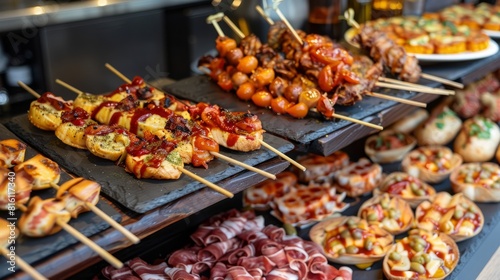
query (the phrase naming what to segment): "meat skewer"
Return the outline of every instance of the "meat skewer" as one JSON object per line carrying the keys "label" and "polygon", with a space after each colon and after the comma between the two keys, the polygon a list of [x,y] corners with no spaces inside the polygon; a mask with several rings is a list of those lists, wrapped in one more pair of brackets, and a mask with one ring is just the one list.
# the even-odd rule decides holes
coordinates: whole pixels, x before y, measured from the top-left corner
{"label": "meat skewer", "polygon": [[[150,154],[154,151],[138,151],[137,156],[131,156],[127,155],[128,165],[134,167],[132,171],[136,171],[138,172],[133,172],[136,176],[144,174],[152,174],[147,172],[152,172],[153,179],[158,174],[155,172],[162,171],[168,173],[167,170],[172,171],[178,171],[185,174],[190,177],[202,183],[216,191],[228,197],[232,198],[234,194],[191,172],[183,168],[182,159],[180,162],[176,161],[176,165],[174,166],[166,160],[166,157],[162,159],[159,166],[155,166],[157,162],[153,162],[153,166],[149,166],[143,162],[147,154]],[[23,83],[19,83],[23,88],[36,97],[40,95]],[[164,168],[164,167],[168,166],[168,168],[164,170],[156,170],[160,167]],[[165,156],[165,153],[160,154]],[[170,152],[171,150],[167,151]]]}
{"label": "meat skewer", "polygon": [[[365,26],[362,29],[359,24],[353,19],[354,13],[352,9],[349,9],[343,14],[349,24],[361,30],[356,39],[361,45],[369,50],[375,60],[378,60],[384,57],[385,59],[386,66],[390,68],[393,73],[398,73],[403,80],[414,81],[420,78],[431,80],[455,87],[460,89],[465,88],[463,84],[452,81],[439,77],[421,72],[417,59],[413,56],[408,56],[403,48],[396,45],[394,41],[388,37],[384,32],[375,30],[373,28]],[[405,70],[408,66],[412,71]],[[399,57],[395,58],[397,54]]]}
{"label": "meat skewer", "polygon": [[87,237],[71,226],[68,223],[71,218],[71,214],[65,209],[65,204],[63,200],[53,198],[51,199],[42,200],[40,197],[36,196],[31,199],[27,207],[23,205],[18,205],[18,209],[23,212],[19,220],[19,228],[22,233],[28,236],[35,237],[41,237],[54,234],[58,232],[62,229],[69,233],[76,239],[89,247],[114,267],[118,269],[123,267],[123,263]]}
{"label": "meat skewer", "polygon": [[[12,256],[7,247],[10,248],[9,244],[13,244],[11,242],[17,238],[19,231],[15,225],[4,219],[0,219],[0,253],[7,259],[7,263],[12,260]],[[20,267],[20,268],[35,280],[44,280],[48,279],[27,263],[20,257],[16,254],[14,260],[16,265]]]}
{"label": "meat skewer", "polygon": [[[333,117],[349,121],[367,126],[377,129],[384,129],[380,126],[348,117],[340,115],[334,113],[333,108],[333,100],[329,100],[326,96],[321,96],[318,91],[316,102],[312,102],[315,104],[320,104],[320,108],[318,110],[323,115],[328,118],[333,118]],[[220,37],[223,41],[226,37],[222,31],[218,32]],[[292,109],[297,106],[301,105],[308,106],[300,102],[291,107]],[[253,57],[253,52],[249,54]],[[294,116],[295,117],[304,117],[302,116]],[[329,111],[325,114],[324,111]],[[253,48],[257,48],[254,45]],[[259,70],[257,67],[257,73]],[[267,68],[272,70],[273,72],[272,68]],[[321,110],[326,108],[327,106],[326,110]],[[265,69],[261,71],[266,71]],[[231,40],[233,39],[228,39]],[[288,113],[288,108],[287,111]]]}
{"label": "meat skewer", "polygon": [[[278,150],[271,146],[261,139],[258,139],[259,143],[275,153],[282,158],[288,161],[292,164],[296,166],[298,168],[302,170],[305,170],[305,167],[300,164],[294,160],[290,158]],[[110,65],[106,63],[106,67],[111,71],[116,74],[117,73],[119,73],[119,71]],[[128,79],[124,80],[126,82],[131,81],[127,78]],[[125,77],[124,75],[118,75],[120,78],[121,76]]]}
{"label": "meat skewer", "polygon": [[[237,161],[233,159],[214,151],[210,151],[210,155],[211,154],[216,157],[229,162],[233,164],[237,165],[246,169],[257,173],[271,179],[276,179],[275,175],[270,173],[254,167],[239,161]],[[64,82],[59,80],[56,80],[56,82],[80,95],[84,93],[83,92]],[[128,78],[124,77],[126,78],[126,82],[131,82]],[[124,76],[120,73],[119,77]],[[191,159],[189,159],[189,162],[191,162]],[[109,65],[108,67],[113,67]]]}

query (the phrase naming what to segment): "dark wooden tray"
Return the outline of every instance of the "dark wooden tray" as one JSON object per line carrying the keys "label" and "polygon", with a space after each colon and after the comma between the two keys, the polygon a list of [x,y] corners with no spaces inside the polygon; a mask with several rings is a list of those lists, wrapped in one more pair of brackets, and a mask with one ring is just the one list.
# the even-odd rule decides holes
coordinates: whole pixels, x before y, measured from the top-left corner
{"label": "dark wooden tray", "polygon": [[[142,213],[168,203],[172,201],[204,187],[204,185],[184,175],[177,180],[140,180],[125,172],[123,168],[109,161],[96,157],[86,150],[76,149],[64,144],[51,131],[43,131],[33,126],[28,120],[27,115],[22,115],[7,121],[6,126],[26,142],[35,147],[53,159],[69,171],[77,175],[99,182],[102,187],[102,192],[117,202],[129,209],[138,213]],[[211,182],[218,182],[244,170],[242,168],[217,159],[209,163],[208,169],[185,166],[187,170],[193,172]],[[219,153],[253,166],[266,161],[277,155],[264,148],[255,151],[246,153],[222,149]],[[264,139],[267,143],[284,153],[293,149],[293,144],[283,139],[266,133]]]}
{"label": "dark wooden tray", "polygon": [[[32,238],[24,236],[20,236],[16,241],[15,246],[15,254],[27,262],[31,264],[38,262],[69,246],[80,242],[64,231],[62,231],[54,235],[41,238]],[[83,213],[76,219],[72,219],[69,224],[83,234],[88,237],[103,231],[110,226],[92,212]],[[107,203],[99,202],[96,206],[117,221],[120,221],[121,215]],[[33,191],[31,196],[39,196],[43,198],[49,198],[54,196],[56,191],[52,188],[43,190]],[[20,139],[4,126],[0,124],[0,139]],[[0,278],[5,277],[12,273],[6,268],[10,267],[5,260],[0,261]],[[28,146],[25,157],[26,160],[38,154],[38,151]],[[5,219],[10,218],[19,218],[21,214],[18,210],[15,217],[10,217],[7,211],[0,211],[0,217]],[[72,178],[69,174],[63,171],[61,175],[60,184]],[[17,223],[17,220],[11,220],[9,221]]]}

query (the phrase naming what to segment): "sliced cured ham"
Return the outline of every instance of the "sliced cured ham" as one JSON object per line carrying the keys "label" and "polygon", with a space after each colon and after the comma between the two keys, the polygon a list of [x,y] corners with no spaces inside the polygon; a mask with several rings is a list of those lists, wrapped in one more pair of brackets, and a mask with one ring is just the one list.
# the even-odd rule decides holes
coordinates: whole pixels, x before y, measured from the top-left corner
{"label": "sliced cured ham", "polygon": [[61,227],[56,222],[58,221],[66,224],[71,218],[70,213],[66,210],[64,201],[56,199],[51,199],[43,200],[39,197],[36,196],[31,199],[28,205],[27,211],[22,214],[18,222],[18,226],[21,232],[26,235],[32,237],[42,237],[54,234],[61,230]]}
{"label": "sliced cured ham", "polygon": [[16,204],[25,204],[29,200],[32,189],[33,178],[23,170],[15,174],[15,178],[9,176],[10,170],[6,168],[0,167],[0,209],[6,210],[10,207],[12,207]]}

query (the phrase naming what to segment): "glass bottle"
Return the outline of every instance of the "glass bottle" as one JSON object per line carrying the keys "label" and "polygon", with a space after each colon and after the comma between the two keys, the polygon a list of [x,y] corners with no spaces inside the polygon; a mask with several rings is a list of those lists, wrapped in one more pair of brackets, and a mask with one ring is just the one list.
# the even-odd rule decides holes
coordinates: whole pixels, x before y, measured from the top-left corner
{"label": "glass bottle", "polygon": [[371,20],[371,4],[372,0],[349,0],[348,4],[348,8],[352,8],[354,11],[354,18],[357,23],[361,24]]}
{"label": "glass bottle", "polygon": [[339,19],[341,7],[341,0],[309,0],[309,5],[308,28],[309,33],[313,33],[317,34],[326,35],[330,37],[335,40],[339,40],[341,37],[341,33],[342,31],[340,19]]}

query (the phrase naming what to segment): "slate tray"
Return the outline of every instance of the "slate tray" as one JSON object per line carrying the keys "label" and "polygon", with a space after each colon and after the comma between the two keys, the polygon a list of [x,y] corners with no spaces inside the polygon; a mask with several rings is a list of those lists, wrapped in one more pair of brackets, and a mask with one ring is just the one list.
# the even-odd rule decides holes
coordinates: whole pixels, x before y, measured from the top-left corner
{"label": "slate tray", "polygon": [[[96,157],[86,150],[75,149],[63,143],[51,131],[43,131],[33,126],[29,121],[26,115],[22,115],[13,118],[5,124],[22,139],[48,155],[69,171],[79,176],[99,182],[102,187],[102,192],[129,209],[138,213],[144,213],[204,187],[204,185],[183,174],[178,180],[153,180],[137,179],[130,174],[126,173],[122,167],[116,165],[112,162]],[[208,164],[208,169],[197,168],[187,165],[184,168],[212,182],[217,182],[227,178],[243,170],[244,169],[221,160],[215,159]],[[264,148],[248,153],[233,151],[221,148],[220,153],[253,166],[266,161],[277,155]],[[266,133],[263,140],[285,154],[293,149],[293,144],[283,139]]]}
{"label": "slate tray", "polygon": [[[285,115],[277,115],[267,108],[261,108],[256,106],[251,102],[246,102],[241,100],[232,92],[225,92],[206,76],[193,76],[165,86],[164,90],[178,97],[198,102],[205,102],[218,105],[231,111],[249,111],[258,115],[262,123],[263,127],[267,132],[304,144],[327,135],[352,123],[351,122],[342,120],[325,120],[319,115],[315,116],[311,114],[303,119],[298,119]],[[346,116],[361,120],[375,114],[396,104],[396,102],[373,97],[364,97],[362,101],[352,106],[335,106],[336,113]],[[376,91],[380,93],[390,93],[390,95],[405,98],[410,98],[418,94],[414,92],[380,90]]]}
{"label": "slate tray", "polygon": [[[64,231],[51,236],[40,238],[32,238],[24,236],[20,236],[16,241],[16,245],[15,253],[25,261],[31,264],[44,259],[53,254],[79,241]],[[89,237],[106,229],[110,226],[100,218],[91,212],[79,214],[78,219],[72,219],[69,224],[83,234]],[[106,203],[98,202],[97,207],[117,221],[121,221],[121,216],[116,210]],[[54,196],[56,191],[52,188],[48,189],[33,191],[31,196],[39,196],[43,198],[49,198]],[[0,139],[20,139],[4,126],[0,124]],[[13,272],[8,271],[9,264],[3,258],[0,262],[0,278],[2,279]],[[38,152],[28,145],[25,157],[26,160],[36,155]],[[61,175],[60,184],[72,178],[68,173],[62,171]],[[6,211],[0,211],[0,217],[4,219],[11,218]],[[19,218],[21,213],[17,210],[15,218]],[[17,223],[17,221],[11,220],[11,222]],[[17,266],[16,271],[20,270]]]}

